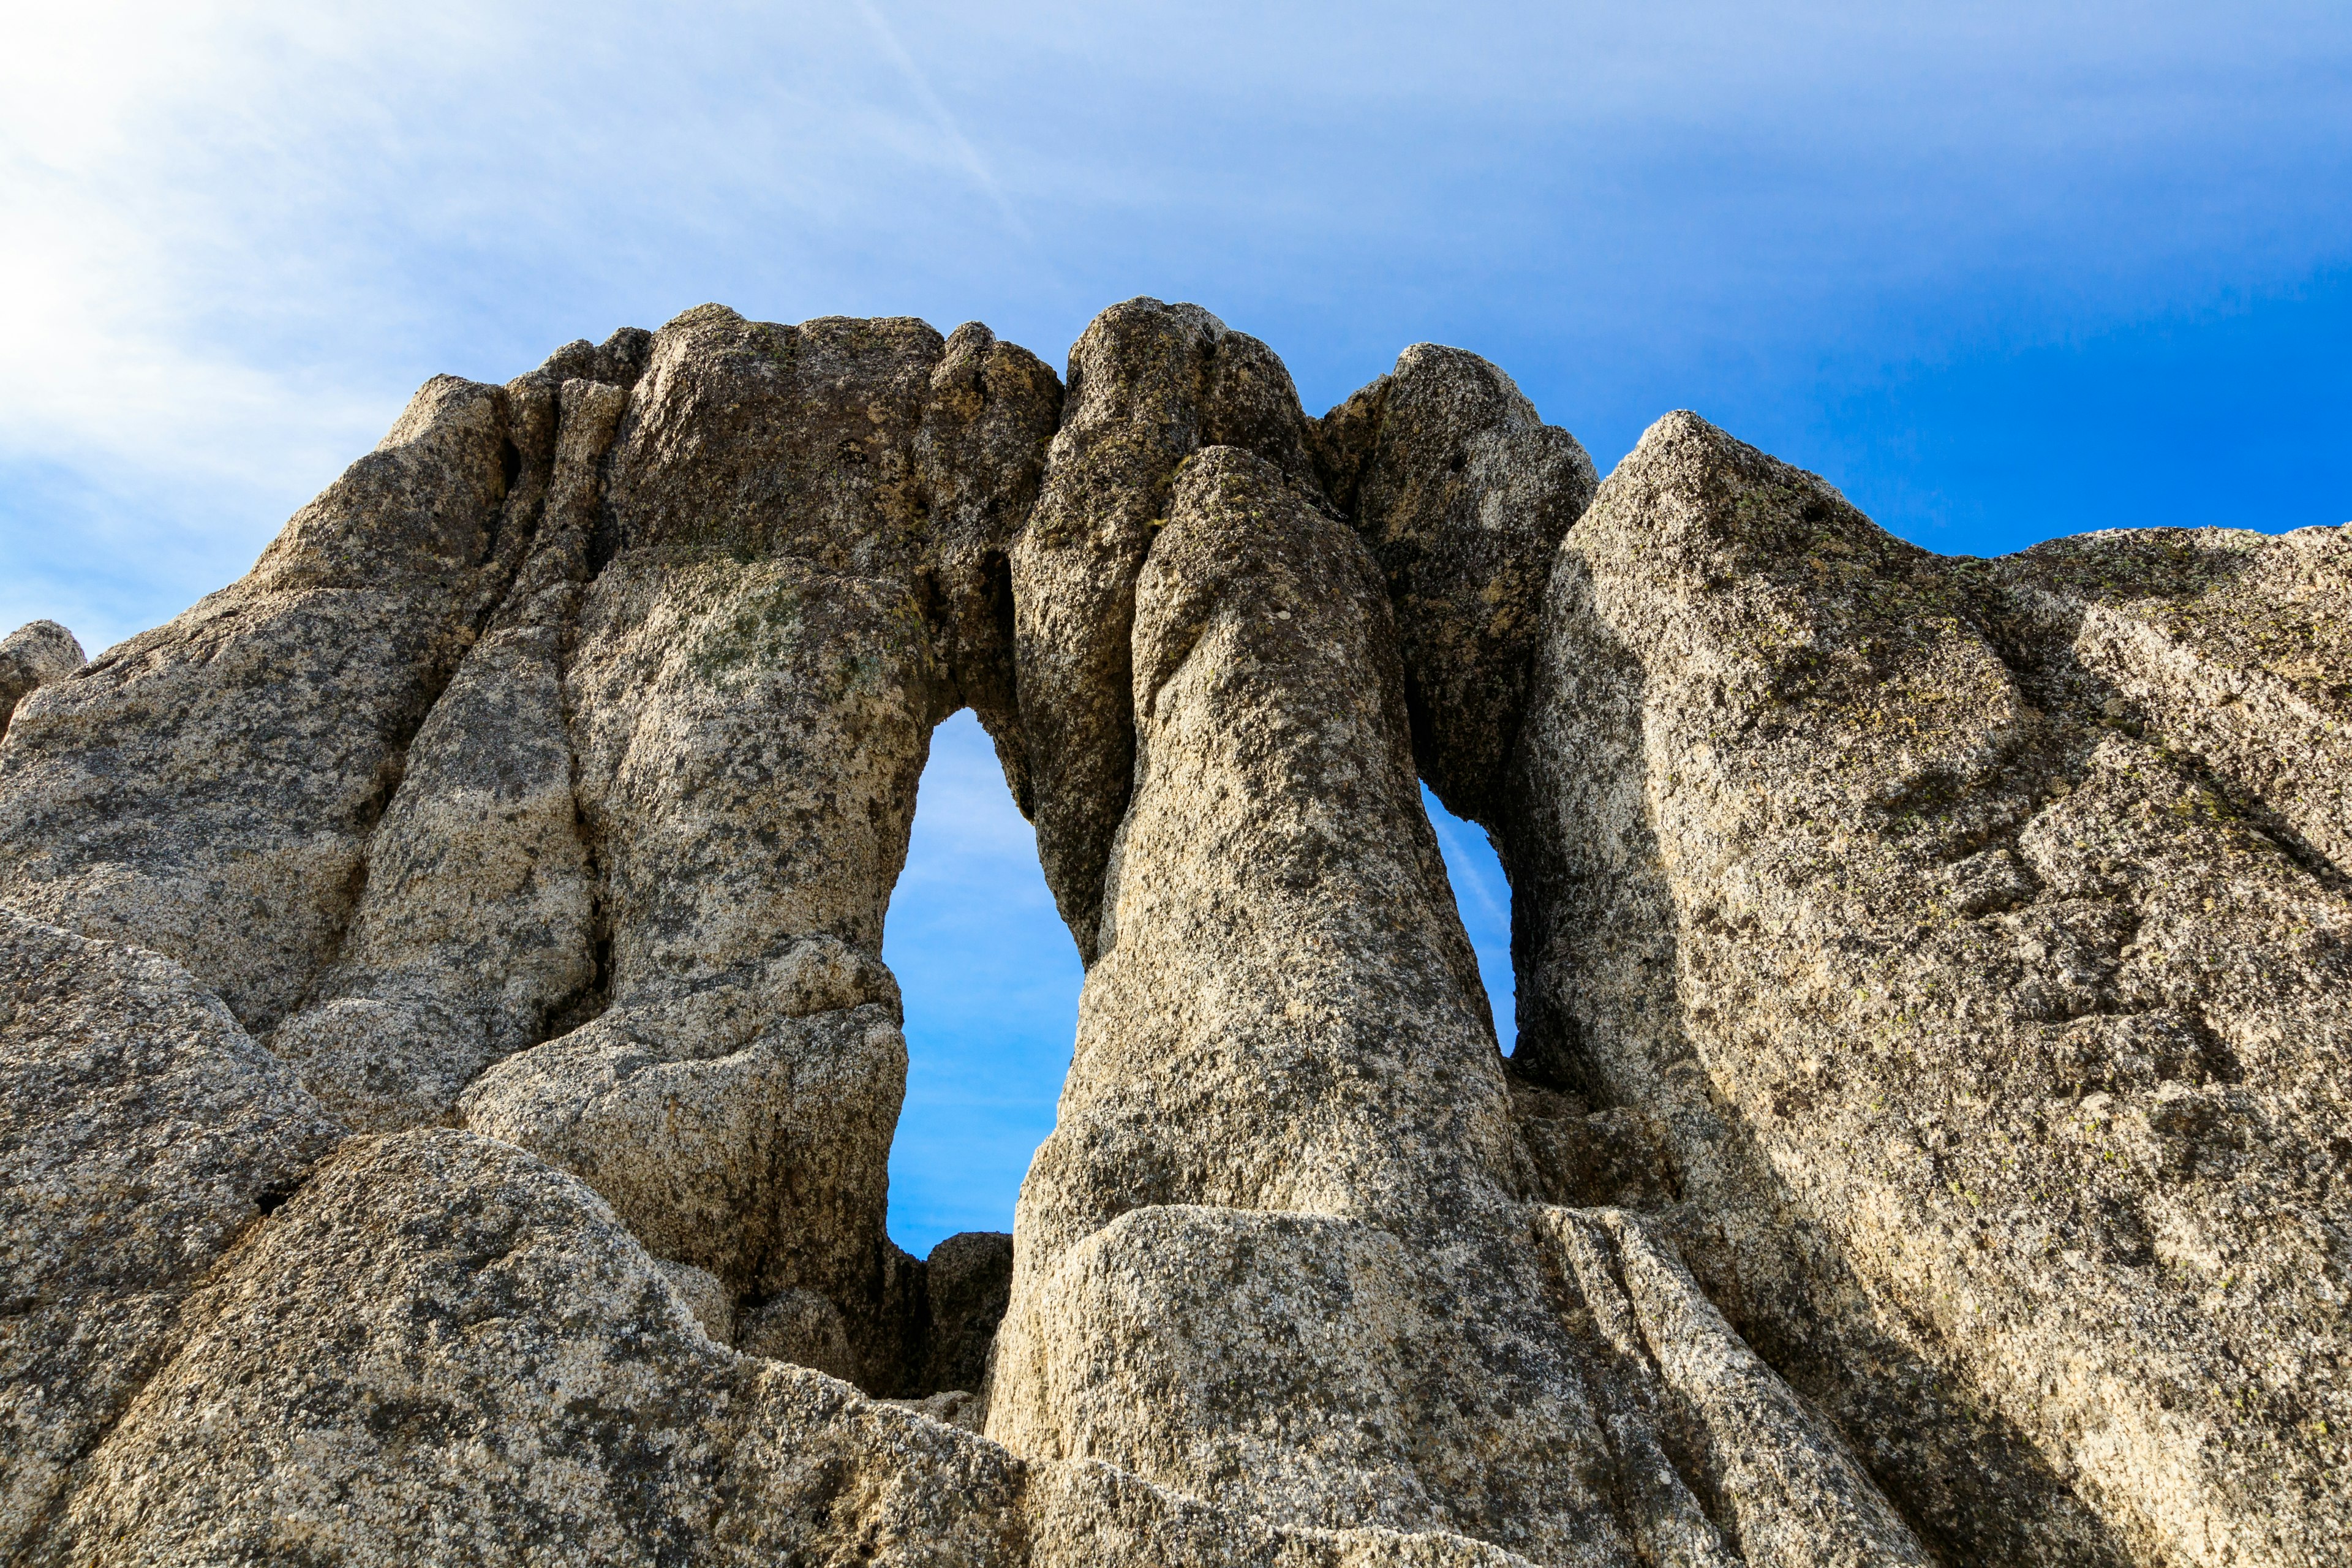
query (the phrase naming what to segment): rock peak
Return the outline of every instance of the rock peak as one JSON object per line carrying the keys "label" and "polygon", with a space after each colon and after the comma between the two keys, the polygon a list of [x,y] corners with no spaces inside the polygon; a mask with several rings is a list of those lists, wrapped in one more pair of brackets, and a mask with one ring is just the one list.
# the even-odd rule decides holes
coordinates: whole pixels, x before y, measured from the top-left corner
{"label": "rock peak", "polygon": [[[89,665],[65,627],[37,621],[0,646],[0,1558],[32,1563],[879,1561],[1022,1564],[2318,1564],[2350,1533],[2343,1442],[2352,1425],[2352,546],[2344,531],[2110,530],[1991,561],[1944,558],[1890,536],[1824,482],[1678,410],[1607,476],[1486,360],[1431,343],[1317,420],[1273,350],[1197,306],[1136,298],[1099,314],[1055,372],[976,321],[753,321],[718,304],[559,350],[502,387],[442,376],[233,584]],[[933,727],[966,706],[988,727],[1086,968],[1071,1074],[1007,1235],[967,1234],[913,1258],[883,1227],[908,1046],[880,937]],[[1420,793],[1488,829],[1511,879],[1518,1047],[1505,1059]]]}

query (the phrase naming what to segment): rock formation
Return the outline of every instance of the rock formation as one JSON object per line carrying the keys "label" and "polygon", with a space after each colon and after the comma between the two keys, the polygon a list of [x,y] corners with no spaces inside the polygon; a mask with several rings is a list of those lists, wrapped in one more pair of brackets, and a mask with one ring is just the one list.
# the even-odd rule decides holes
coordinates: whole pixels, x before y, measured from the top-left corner
{"label": "rock formation", "polygon": [[2001,562],[1946,561],[1886,536],[1822,483],[1681,414],[1656,425],[1612,477],[1561,553],[1502,841],[1514,864],[1524,1058],[1591,1104],[1635,1108],[1658,1127],[1683,1194],[1710,1228],[1717,1293],[1765,1352],[1853,1434],[1906,1473],[1922,1520],[2013,1562],[2097,1550],[2128,1562],[2322,1562],[2352,1528],[2344,1466],[2351,1105],[2352,940],[2337,755],[2352,715],[2352,550],[2340,528],[2283,535],[2168,531],[2057,541]]}
{"label": "rock formation", "polygon": [[79,644],[68,628],[53,621],[34,621],[0,640],[0,735],[5,735],[8,722],[20,702],[36,689],[68,675],[87,662]]}
{"label": "rock formation", "polygon": [[[1430,344],[1318,421],[1270,350],[1195,307],[1135,300],[1103,313],[1072,350],[1067,381],[986,331],[899,320],[756,323],[716,306],[558,354],[503,388],[442,378],[231,587],[92,662],[51,622],[0,642],[0,1557],[26,1563],[732,1562],[1195,1564],[2318,1564],[2346,1539],[2352,1044],[2352,547],[2342,531],[2146,531],[2059,541],[1999,562],[1940,558],[1886,536],[1825,485],[1678,413],[1607,478],[1492,364]],[[1007,1237],[970,1235],[911,1258],[883,1227],[907,1047],[880,937],[933,727],[965,706],[987,725],[1087,968],[1072,1074]],[[1513,881],[1519,1045],[1502,1056],[1419,788],[1489,830]]]}

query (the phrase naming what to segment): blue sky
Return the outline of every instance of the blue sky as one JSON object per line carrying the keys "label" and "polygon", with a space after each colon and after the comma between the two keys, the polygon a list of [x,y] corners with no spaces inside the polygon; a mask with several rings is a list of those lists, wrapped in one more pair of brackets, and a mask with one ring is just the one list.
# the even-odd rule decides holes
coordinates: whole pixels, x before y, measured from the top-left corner
{"label": "blue sky", "polygon": [[[19,7],[0,72],[0,623],[62,618],[96,651],[237,575],[293,510],[380,436],[416,383],[441,370],[504,380],[559,344],[717,299],[771,320],[857,312],[981,320],[1055,361],[1100,306],[1138,293],[1199,300],[1284,353],[1312,411],[1336,402],[1423,339],[1486,353],[1608,468],[1661,412],[1684,405],[1829,479],[1893,531],[1942,551],[1990,552],[2091,527],[2214,522],[2276,529],[2352,518],[2352,10],[2333,4],[2143,5],[508,5],[423,2],[393,8],[183,4]],[[967,721],[942,734],[889,934],[916,1057],[894,1222],[909,1246],[964,1224],[1001,1225],[1066,1058],[1076,967]],[[1482,933],[1477,834],[1450,832],[1464,915]]]}

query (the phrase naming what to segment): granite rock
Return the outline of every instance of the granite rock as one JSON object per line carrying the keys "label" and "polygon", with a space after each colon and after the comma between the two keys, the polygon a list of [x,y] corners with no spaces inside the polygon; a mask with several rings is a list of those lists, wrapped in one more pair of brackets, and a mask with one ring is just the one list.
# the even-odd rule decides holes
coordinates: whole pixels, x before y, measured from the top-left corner
{"label": "granite rock", "polygon": [[924,1260],[924,1300],[919,1391],[927,1394],[939,1392],[976,1392],[985,1385],[990,1351],[1009,1302],[1013,1260],[1013,1237],[1004,1233],[968,1232],[949,1237],[937,1244]]}
{"label": "granite rock", "polygon": [[1111,841],[1123,816],[1135,761],[1130,630],[1138,579],[1156,531],[1167,522],[1178,467],[1197,449],[1220,444],[1252,452],[1310,491],[1315,486],[1310,429],[1285,366],[1260,341],[1233,331],[1201,307],[1140,298],[1109,308],[1092,321],[1070,352],[1066,397],[1034,507],[1010,555],[1018,697],[1025,771],[1013,781],[1017,802],[1036,825],[1038,849],[1048,884],[1087,963],[1093,962]]}
{"label": "granite rock", "polygon": [[294,517],[248,574],[166,625],[111,648],[11,721],[0,806],[0,902],[88,935],[132,942],[178,959],[253,1031],[268,1031],[296,1005],[339,944],[364,879],[365,845],[399,779],[409,742],[509,578],[531,530],[533,487],[524,484],[505,389],[443,376],[423,387],[383,441]]}
{"label": "granite rock", "polygon": [[508,1145],[456,1130],[355,1138],[186,1301],[184,1340],[89,1459],[71,1506],[26,1553],[27,1563],[130,1565],[224,1562],[600,1564],[610,1562],[1039,1564],[1468,1564],[1508,1568],[1517,1559],[1447,1537],[1286,1531],[1157,1489],[1102,1466],[1032,1466],[974,1434],[877,1401],[824,1373],[727,1350],[709,1339],[666,1274],[588,1188]]}
{"label": "granite rock", "polygon": [[16,708],[37,689],[62,679],[82,667],[86,661],[81,647],[68,628],[53,621],[42,620],[26,624],[0,640],[0,738],[4,738]]}
{"label": "granite rock", "polygon": [[1456,816],[1490,823],[1499,809],[1499,784],[1521,721],[1546,589],[1559,540],[1589,504],[1599,482],[1591,460],[1571,433],[1545,424],[1507,374],[1476,355],[1433,344],[1415,344],[1400,356],[1394,370],[1326,415],[1317,426],[1318,463],[1330,498],[1350,520],[1380,564],[1393,605],[1416,759],[1433,792]]}
{"label": "granite rock", "polygon": [[860,1397],[845,1383],[715,1345],[652,1259],[584,1185],[507,1145],[451,1129],[355,1140],[185,1305],[185,1342],[92,1457],[72,1506],[31,1557],[33,1563],[133,1564],[199,1562],[530,1563],[846,1561],[1017,1561],[1022,1468],[1002,1450]]}
{"label": "granite rock", "polygon": [[66,1491],[73,1468],[110,1430],[181,1339],[180,1305],[215,1258],[286,1200],[342,1134],[287,1067],[251,1041],[219,1000],[169,958],[128,945],[86,939],[0,908],[0,1555],[13,1562]]}
{"label": "granite rock", "polygon": [[[888,1389],[905,1377],[904,1268],[883,1232],[887,1158],[905,1077],[896,985],[879,961],[883,913],[903,858],[930,729],[968,698],[1011,732],[1003,552],[1027,512],[1060,399],[1050,372],[975,324],[945,340],[917,321],[755,323],[713,305],[688,312],[654,335],[602,467],[604,493],[570,581],[587,580],[551,616],[563,626],[560,698],[539,708],[565,725],[563,794],[593,870],[593,911],[541,942],[593,1019],[562,1034],[562,986],[545,984],[496,1044],[511,1052],[461,1093],[466,1122],[530,1148],[588,1179],[661,1256],[709,1269],[749,1305],[795,1289],[832,1302],[856,1352],[826,1363]],[[562,840],[550,766],[550,838]]]}
{"label": "granite rock", "polygon": [[1503,838],[1517,899],[1523,1069],[1594,1105],[1635,1108],[1659,1129],[1674,1186],[1713,1239],[1710,1289],[1755,1345],[1831,1414],[1888,1492],[1953,1562],[2319,1563],[2344,1531],[2345,1075],[2352,1037],[2352,901],[2328,848],[2347,590],[2341,532],[2092,536],[1995,563],[1945,560],[1886,536],[1818,480],[1682,414],[1654,426],[1566,539]]}
{"label": "granite rock", "polygon": [[[1418,794],[1388,596],[1370,552],[1263,458],[1212,447],[1186,464],[1138,582],[1134,626],[1135,786],[1114,847],[1070,1079],[1019,1201],[1013,1296],[992,1369],[987,1431],[1031,1458],[1094,1459],[1296,1526],[1433,1530],[1480,1539],[1545,1563],[1629,1563],[1645,1540],[1706,1522],[1686,1485],[1629,1489],[1542,1238],[1545,1214],[1522,1201],[1534,1182],[1475,965]],[[1736,1437],[1757,1469],[1724,1489],[1780,1490],[1745,1526],[1758,1539],[1813,1524],[1820,1541],[1880,1542],[1877,1554],[1780,1553],[1769,1562],[1922,1561],[1907,1531],[1852,1461],[1827,1464],[1813,1427],[1749,1420]],[[1795,1411],[1798,1400],[1743,1347],[1738,1366]],[[1696,1332],[1678,1321],[1660,1330],[1680,1348]],[[1736,1347],[1710,1309],[1703,1330]]]}
{"label": "granite rock", "polygon": [[[2345,1535],[2352,942],[2352,552],[2344,531],[2129,530],[1956,561],[1890,539],[1825,485],[1684,414],[1663,420],[1605,482],[1495,365],[1431,344],[1317,422],[1270,351],[1196,307],[1136,300],[1102,313],[1055,375],[977,323],[751,321],[718,305],[564,349],[502,388],[443,377],[231,587],[87,666],[63,628],[37,622],[0,647],[0,1555],[23,1563],[920,1563],[1370,1568],[1370,1564],[2319,1564]],[[1072,1071],[1007,1235],[965,1234],[915,1259],[887,1237],[887,1164],[908,1057],[881,935],[934,725],[967,706],[985,723],[1087,967]],[[1423,783],[1492,834],[1512,880],[1518,1045],[1506,1059],[1422,801]]]}
{"label": "granite rock", "polygon": [[888,1145],[903,1089],[907,1049],[889,1009],[872,1005],[780,1019],[728,1056],[673,1059],[620,1008],[567,1036],[502,1062],[467,1089],[461,1105],[467,1127],[523,1147],[586,1180],[656,1255],[711,1271],[738,1299],[800,1288],[854,1303],[874,1294]]}
{"label": "granite rock", "polygon": [[454,1121],[458,1096],[488,1065],[545,1038],[593,986],[596,886],[572,792],[572,755],[562,703],[563,639],[585,583],[587,546],[599,500],[598,470],[627,398],[616,385],[571,379],[550,400],[526,382],[510,390],[514,405],[531,407],[551,451],[541,525],[506,602],[471,648],[410,745],[403,780],[368,846],[367,881],[351,931],[299,1013],[273,1031],[268,1043],[350,1127],[373,1132]]}

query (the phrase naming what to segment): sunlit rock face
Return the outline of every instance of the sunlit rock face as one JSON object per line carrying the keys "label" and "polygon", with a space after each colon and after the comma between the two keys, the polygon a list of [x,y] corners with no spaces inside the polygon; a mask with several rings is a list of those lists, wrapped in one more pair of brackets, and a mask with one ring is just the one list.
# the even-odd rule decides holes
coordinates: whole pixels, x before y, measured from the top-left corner
{"label": "sunlit rock face", "polygon": [[[1490,363],[1429,344],[1318,421],[1271,350],[1196,307],[1139,299],[1103,312],[1060,377],[976,323],[750,321],[719,306],[568,348],[502,388],[443,377],[230,588],[92,661],[52,622],[0,640],[0,1556],[32,1563],[506,1563],[2312,1564],[2346,1540],[2352,1045],[2352,549],[2342,531],[2108,532],[1989,562],[1939,558],[1887,536],[1824,484],[1677,413],[1606,478]],[[914,1259],[883,1228],[907,1046],[880,937],[933,727],[967,705],[986,723],[1087,969],[1072,1075],[1006,1236],[961,1236]],[[1504,1058],[1419,794],[1422,783],[1492,833],[1513,882],[1520,1045]]]}
{"label": "sunlit rock face", "polygon": [[1521,1052],[1556,1087],[1645,1117],[1706,1240],[1693,1261],[1758,1347],[1909,1488],[1921,1523],[2006,1562],[2094,1550],[2136,1562],[2320,1562],[2352,1526],[2340,1451],[2347,1404],[2347,1060],[2352,1060],[2352,902],[2347,904],[2340,757],[2352,721],[2352,543],[2338,528],[2269,536],[2219,530],[2089,534],[1994,562],[1941,559],[1887,536],[1822,484],[1684,413],[1660,421],[1612,476],[1559,556],[1502,837],[1520,904]]}

